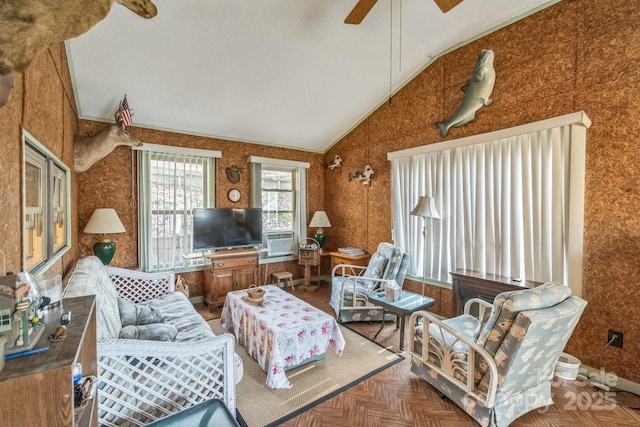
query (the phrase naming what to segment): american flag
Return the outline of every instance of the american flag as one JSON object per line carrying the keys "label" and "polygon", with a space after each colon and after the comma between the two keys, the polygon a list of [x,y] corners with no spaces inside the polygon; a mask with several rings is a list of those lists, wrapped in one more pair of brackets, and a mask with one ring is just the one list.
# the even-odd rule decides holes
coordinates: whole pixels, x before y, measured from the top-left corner
{"label": "american flag", "polygon": [[119,109],[121,114],[122,124],[123,128],[131,124],[132,122],[132,115],[133,115],[130,109],[127,100],[126,95],[125,93],[124,99],[121,101]]}

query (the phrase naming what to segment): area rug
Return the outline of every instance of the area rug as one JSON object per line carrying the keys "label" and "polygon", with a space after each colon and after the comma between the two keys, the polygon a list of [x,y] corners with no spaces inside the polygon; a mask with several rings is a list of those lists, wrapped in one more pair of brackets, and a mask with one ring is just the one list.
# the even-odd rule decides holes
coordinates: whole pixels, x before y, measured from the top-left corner
{"label": "area rug", "polygon": [[[338,394],[371,376],[403,360],[404,356],[395,353],[370,340],[354,331],[340,325],[341,331],[346,342],[343,356],[338,356],[332,348],[326,352],[324,360],[313,362],[288,371],[287,376],[294,386],[290,389],[269,389],[266,385],[266,374],[248,354],[242,346],[236,343],[236,351],[242,358],[244,365],[244,375],[236,390],[236,403],[239,414],[248,427],[275,426]],[[218,318],[208,322],[215,334],[221,334],[222,330]]]}

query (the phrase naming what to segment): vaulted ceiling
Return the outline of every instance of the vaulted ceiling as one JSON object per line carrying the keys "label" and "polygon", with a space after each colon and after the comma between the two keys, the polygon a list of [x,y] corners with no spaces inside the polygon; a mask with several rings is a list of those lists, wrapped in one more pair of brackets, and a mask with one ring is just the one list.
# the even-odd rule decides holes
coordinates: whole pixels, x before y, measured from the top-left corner
{"label": "vaulted ceiling", "polygon": [[126,92],[136,126],[321,152],[325,152],[396,91],[439,56],[471,40],[559,1],[537,0],[466,0],[445,14],[430,0],[380,0],[360,25],[348,25],[343,22],[358,0],[155,0],[159,15],[146,21],[116,3],[105,19],[88,32],[66,43],[80,118],[111,122],[120,100]]}

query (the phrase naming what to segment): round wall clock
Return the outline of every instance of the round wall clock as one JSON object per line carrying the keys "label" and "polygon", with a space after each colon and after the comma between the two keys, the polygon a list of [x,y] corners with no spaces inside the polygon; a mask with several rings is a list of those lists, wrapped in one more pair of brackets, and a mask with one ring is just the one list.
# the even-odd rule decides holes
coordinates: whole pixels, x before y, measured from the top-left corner
{"label": "round wall clock", "polygon": [[236,203],[234,202],[238,202],[240,200],[241,194],[239,190],[234,188],[234,189],[229,190],[227,196],[230,201]]}

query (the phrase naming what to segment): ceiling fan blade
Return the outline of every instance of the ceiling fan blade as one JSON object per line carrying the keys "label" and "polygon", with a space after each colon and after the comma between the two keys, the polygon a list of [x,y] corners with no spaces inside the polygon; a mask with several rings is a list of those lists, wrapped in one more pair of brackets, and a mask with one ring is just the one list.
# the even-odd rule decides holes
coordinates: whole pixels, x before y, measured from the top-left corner
{"label": "ceiling fan blade", "polygon": [[453,8],[462,2],[464,0],[434,0],[443,13],[446,13]]}
{"label": "ceiling fan blade", "polygon": [[359,0],[358,2],[347,17],[344,22],[347,24],[360,24],[372,8],[377,2],[377,0]]}

